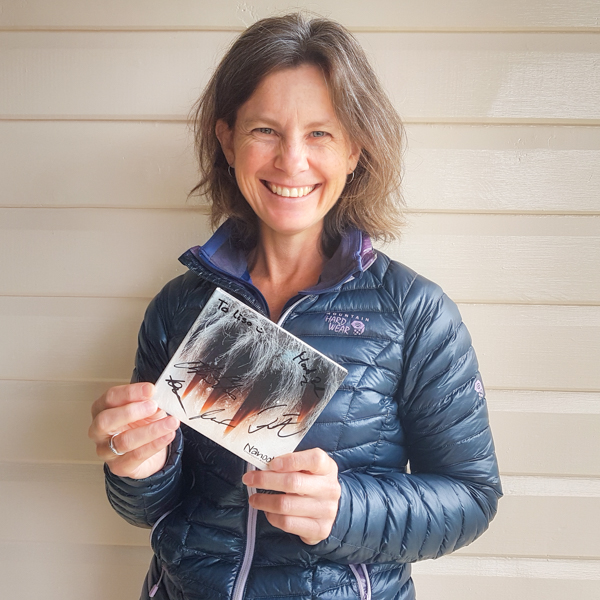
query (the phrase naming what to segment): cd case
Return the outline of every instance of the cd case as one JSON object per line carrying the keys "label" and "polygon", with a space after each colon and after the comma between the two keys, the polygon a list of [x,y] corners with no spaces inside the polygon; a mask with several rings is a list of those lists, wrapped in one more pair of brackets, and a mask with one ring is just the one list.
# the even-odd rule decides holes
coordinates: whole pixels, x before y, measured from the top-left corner
{"label": "cd case", "polygon": [[264,470],[272,458],[293,451],[341,384],[347,373],[345,369],[234,297],[217,287],[157,382],[154,399],[160,407],[189,426],[259,468]]}

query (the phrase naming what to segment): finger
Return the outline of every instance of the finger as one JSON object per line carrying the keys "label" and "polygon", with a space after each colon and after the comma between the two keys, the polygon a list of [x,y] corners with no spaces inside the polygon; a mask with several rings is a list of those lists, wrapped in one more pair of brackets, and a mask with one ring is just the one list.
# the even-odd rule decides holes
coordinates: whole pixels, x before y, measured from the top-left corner
{"label": "finger", "polygon": [[336,493],[339,489],[339,484],[336,477],[330,476],[321,476],[303,472],[285,472],[283,473],[257,470],[246,473],[242,479],[243,483],[251,487],[268,490],[288,493],[300,495],[320,496],[328,498],[336,497]]}
{"label": "finger", "polygon": [[270,513],[298,517],[306,517],[316,519],[323,519],[333,522],[337,514],[338,504],[337,500],[329,499],[325,500],[312,497],[298,496],[291,494],[277,494],[279,495],[255,493],[249,499],[250,505],[258,510]]}
{"label": "finger", "polygon": [[110,449],[109,442],[112,438],[112,445],[116,452],[122,455],[134,452],[158,439],[175,431],[179,425],[179,421],[174,417],[169,417],[150,423],[145,426],[127,430],[106,440],[106,444],[101,444],[97,446],[97,452],[99,456],[108,462],[115,459],[117,455]]}
{"label": "finger", "polygon": [[93,403],[92,408],[92,417],[95,418],[99,413],[108,408],[113,408],[133,402],[137,402],[147,400],[153,396],[155,387],[151,384],[144,381],[139,383],[131,384],[120,386],[115,386],[110,389]]}
{"label": "finger", "polygon": [[[172,442],[175,437],[175,432],[171,432],[135,450],[107,463],[108,467],[113,474],[122,477],[128,477],[136,479],[146,477],[154,473],[163,468],[167,458],[167,454],[166,449]],[[147,468],[148,463],[154,459],[159,459],[152,469]]]}
{"label": "finger", "polygon": [[109,437],[113,434],[127,428],[138,421],[153,417],[157,411],[157,406],[155,402],[151,400],[146,400],[142,402],[132,402],[125,405],[114,408],[107,408],[98,414],[92,422],[88,434],[94,441],[99,442]]}
{"label": "finger", "polygon": [[292,534],[298,535],[306,543],[310,545],[314,545],[327,538],[331,532],[331,524],[314,519],[304,517],[288,516],[272,513],[266,513],[267,520],[275,527]]}
{"label": "finger", "polygon": [[148,417],[144,418],[134,422],[129,425],[131,428],[140,427],[150,423],[167,417],[170,415],[163,410],[157,407],[157,411]]}
{"label": "finger", "polygon": [[319,448],[314,448],[308,450],[290,453],[275,458],[270,461],[269,466],[270,471],[286,472],[303,471],[315,474],[324,475],[328,474],[335,470],[337,473],[337,464],[324,451]]}

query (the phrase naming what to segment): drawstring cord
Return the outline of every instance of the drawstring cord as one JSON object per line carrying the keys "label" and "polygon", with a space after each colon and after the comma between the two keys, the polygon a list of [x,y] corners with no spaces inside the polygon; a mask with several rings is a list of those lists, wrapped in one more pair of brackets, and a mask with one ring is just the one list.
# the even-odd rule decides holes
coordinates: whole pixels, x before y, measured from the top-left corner
{"label": "drawstring cord", "polygon": [[152,598],[155,596],[158,590],[163,577],[165,570],[164,566],[163,568],[162,566],[160,576],[157,582],[151,589],[149,593],[149,597]]}

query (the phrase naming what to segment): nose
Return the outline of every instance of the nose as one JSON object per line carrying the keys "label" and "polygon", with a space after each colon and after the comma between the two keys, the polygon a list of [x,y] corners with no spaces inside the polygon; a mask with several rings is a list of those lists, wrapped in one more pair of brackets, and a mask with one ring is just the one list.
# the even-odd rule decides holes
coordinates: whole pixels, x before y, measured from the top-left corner
{"label": "nose", "polygon": [[284,172],[286,176],[293,177],[305,171],[309,168],[308,154],[308,150],[303,140],[299,139],[284,140],[281,141],[278,153],[275,160],[275,167]]}

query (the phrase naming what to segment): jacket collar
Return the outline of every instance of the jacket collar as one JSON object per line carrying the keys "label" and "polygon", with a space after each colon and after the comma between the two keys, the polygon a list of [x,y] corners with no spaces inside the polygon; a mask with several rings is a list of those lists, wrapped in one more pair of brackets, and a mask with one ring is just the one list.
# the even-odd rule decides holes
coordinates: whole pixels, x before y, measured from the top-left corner
{"label": "jacket collar", "polygon": [[[301,291],[301,294],[326,292],[335,289],[348,280],[359,276],[372,265],[376,258],[376,254],[369,236],[365,233],[357,229],[350,229],[343,237],[340,244],[334,254],[324,265],[322,273],[318,283],[309,289]],[[244,284],[252,284],[245,253],[231,242],[231,221],[226,221],[216,231],[213,235],[204,245],[193,247],[180,257],[180,262],[192,270],[198,272],[198,263],[204,267],[221,275],[226,275]]]}

